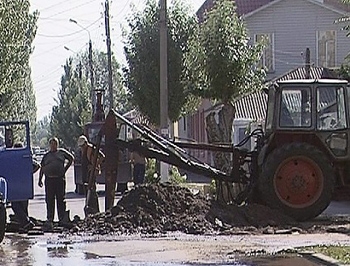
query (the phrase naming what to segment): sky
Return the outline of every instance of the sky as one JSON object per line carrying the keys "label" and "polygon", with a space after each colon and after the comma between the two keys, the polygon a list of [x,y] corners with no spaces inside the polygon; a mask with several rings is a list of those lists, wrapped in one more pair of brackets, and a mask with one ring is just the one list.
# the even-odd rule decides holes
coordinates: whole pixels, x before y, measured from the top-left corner
{"label": "sky", "polygon": [[[36,97],[37,111],[37,119],[39,120],[50,114],[52,106],[56,104],[55,100],[60,87],[60,80],[63,73],[63,67],[68,59],[76,54],[87,50],[89,39],[91,39],[93,48],[103,51],[107,51],[104,16],[105,4],[105,0],[30,0],[31,7],[31,11],[38,10],[39,14],[37,34],[33,43],[34,51],[30,59],[30,63],[32,72],[31,76]],[[111,49],[114,56],[121,65],[125,65],[125,57],[123,53],[123,46],[122,29],[128,29],[126,19],[131,13],[131,5],[137,10],[141,10],[145,7],[146,0],[110,0],[109,2],[111,45]],[[203,4],[205,0],[182,0],[187,2],[192,8],[194,13]],[[69,21],[70,19],[76,20],[77,24]]]}

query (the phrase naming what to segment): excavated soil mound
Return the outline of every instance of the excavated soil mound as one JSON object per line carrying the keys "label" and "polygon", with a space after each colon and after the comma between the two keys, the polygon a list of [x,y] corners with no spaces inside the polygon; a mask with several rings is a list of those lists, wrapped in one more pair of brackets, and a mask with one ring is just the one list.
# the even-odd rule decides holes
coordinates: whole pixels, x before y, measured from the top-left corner
{"label": "excavated soil mound", "polygon": [[222,204],[209,200],[199,193],[195,195],[187,188],[175,185],[167,184],[144,184],[133,189],[123,196],[115,207],[109,212],[91,215],[78,223],[77,228],[93,234],[108,234],[112,233],[121,234],[131,234],[135,233],[150,234],[164,233],[174,231],[178,231],[191,234],[233,234],[239,232],[247,231],[251,232],[263,230],[270,226],[286,226],[295,224],[294,220],[280,213],[265,206],[255,204],[243,206],[239,206]]}

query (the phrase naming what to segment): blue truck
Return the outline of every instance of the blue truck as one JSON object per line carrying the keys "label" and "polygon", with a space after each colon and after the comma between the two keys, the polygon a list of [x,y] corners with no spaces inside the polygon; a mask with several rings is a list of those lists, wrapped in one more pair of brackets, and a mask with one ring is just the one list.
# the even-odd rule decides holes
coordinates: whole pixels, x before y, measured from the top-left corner
{"label": "blue truck", "polygon": [[[3,239],[5,234],[7,217],[6,210],[6,205],[11,202],[28,200],[33,198],[34,194],[33,179],[33,161],[30,143],[30,138],[29,121],[19,121],[17,122],[0,122],[0,243]],[[15,143],[21,143],[21,147],[17,147]]]}

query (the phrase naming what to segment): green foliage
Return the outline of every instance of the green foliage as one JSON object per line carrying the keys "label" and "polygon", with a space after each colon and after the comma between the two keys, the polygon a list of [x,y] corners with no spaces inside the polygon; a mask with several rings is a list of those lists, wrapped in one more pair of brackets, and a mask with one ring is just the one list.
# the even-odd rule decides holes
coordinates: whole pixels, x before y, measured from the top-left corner
{"label": "green foliage", "polygon": [[[157,163],[156,159],[147,159],[146,169],[145,176],[145,182],[148,183],[156,183],[160,182],[160,177],[157,171]],[[170,166],[169,171],[169,181],[172,183],[177,184],[181,184],[186,183],[187,176],[185,175],[181,175],[177,167],[173,166]]]}
{"label": "green foliage", "polygon": [[65,74],[61,77],[61,87],[58,93],[58,98],[56,101],[57,105],[53,106],[50,124],[50,129],[53,136],[57,136],[60,140],[62,146],[74,148],[76,145],[76,141],[79,135],[83,133],[83,125],[88,122],[91,117],[92,111],[90,97],[90,93],[87,85],[87,81],[81,76],[80,69],[76,69],[73,64],[73,60],[69,59],[64,67]]}
{"label": "green foliage", "polygon": [[343,265],[347,264],[346,265],[350,264],[350,246],[346,246],[336,245],[326,246],[322,245],[320,246],[316,246],[304,248],[299,248],[303,251],[311,251],[315,253],[320,253],[332,258],[338,261]]}
{"label": "green foliage", "polygon": [[[128,67],[123,69],[125,82],[129,90],[132,103],[154,124],[159,125],[160,121],[160,52],[159,11],[158,1],[152,0],[148,0],[144,12],[134,12],[128,21],[130,32],[124,34],[125,39],[125,46],[124,48]],[[185,54],[188,50],[188,40],[194,32],[196,21],[195,17],[189,15],[189,8],[179,1],[174,1],[167,11],[168,18],[167,21],[168,36],[167,40],[168,54],[168,113],[170,121],[175,121],[179,119],[180,115],[189,111],[185,108],[193,108],[197,102],[193,101],[193,97],[189,97],[189,92],[185,90],[182,80],[182,74],[184,70],[183,59]]]}
{"label": "green foliage", "polygon": [[240,20],[236,12],[234,1],[228,0],[215,1],[215,5],[211,11],[207,13],[204,22],[198,26],[198,33],[191,39],[189,52],[185,58],[186,70],[187,88],[195,94],[205,98],[211,99],[225,103],[229,102],[239,95],[245,92],[260,89],[265,76],[265,72],[257,67],[261,55],[264,48],[262,42],[255,45],[249,45],[249,37],[244,22]]}
{"label": "green foliage", "polygon": [[170,166],[169,171],[169,181],[172,183],[177,184],[181,184],[186,183],[187,177],[186,175],[181,175],[181,174],[178,169],[178,168],[174,166]]}
{"label": "green foliage", "polygon": [[340,78],[345,79],[349,81],[350,81],[350,65],[348,64],[342,64],[339,70],[337,71]]}
{"label": "green foliage", "polygon": [[145,174],[145,182],[148,183],[158,183],[160,180],[159,176],[157,173],[157,169],[156,160],[154,159],[147,159],[146,169]]}
{"label": "green foliage", "polygon": [[[60,138],[63,146],[74,148],[76,145],[76,141],[79,135],[83,133],[85,124],[93,120],[93,114],[92,99],[96,99],[95,93],[95,89],[104,91],[102,99],[105,115],[109,112],[109,102],[108,79],[107,55],[101,51],[93,50],[93,71],[94,83],[92,88],[90,80],[90,71],[88,55],[88,51],[80,54],[75,58],[70,58],[64,67],[64,73],[61,79],[61,87],[58,93],[57,105],[53,106],[50,125],[50,130],[52,134]],[[128,103],[126,93],[122,86],[121,80],[121,76],[119,72],[119,65],[113,57],[112,59],[113,81],[115,109],[119,112],[123,113],[130,110],[132,106]]]}
{"label": "green foliage", "polygon": [[29,13],[29,8],[30,4],[28,0],[11,1],[7,0],[0,2],[0,59],[0,118],[3,120],[30,120],[32,126],[34,125],[36,117],[36,109],[34,92],[30,76],[29,57],[32,52],[32,43],[35,36],[37,27],[36,24],[38,16],[38,12]]}
{"label": "green foliage", "polygon": [[[89,91],[91,92],[94,90],[99,90],[103,91],[103,101],[104,113],[107,114],[110,109],[110,99],[108,79],[109,75],[108,70],[108,59],[106,53],[94,49],[93,54],[93,67],[94,85],[92,89],[91,84],[92,83],[88,82]],[[116,60],[114,56],[112,56],[112,74],[113,92],[113,96],[114,109],[118,112],[122,114],[132,109],[132,105],[128,100],[127,93],[123,85],[121,80],[120,65]],[[82,75],[86,80],[90,81],[90,75],[89,58],[88,51],[78,55],[75,61],[82,65]],[[89,97],[92,98],[93,94]]]}
{"label": "green foliage", "polygon": [[32,142],[32,146],[38,146],[41,148],[46,148],[48,143],[48,140],[51,135],[49,131],[50,131],[50,122],[49,117],[45,116],[44,118],[36,123],[35,129],[35,133],[32,134],[32,139],[31,137]]}

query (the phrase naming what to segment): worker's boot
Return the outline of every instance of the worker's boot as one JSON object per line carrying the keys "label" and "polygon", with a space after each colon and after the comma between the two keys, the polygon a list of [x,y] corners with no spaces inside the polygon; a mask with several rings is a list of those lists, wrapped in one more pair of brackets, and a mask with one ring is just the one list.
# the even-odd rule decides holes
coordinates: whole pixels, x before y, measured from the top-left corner
{"label": "worker's boot", "polygon": [[68,209],[66,212],[65,210],[64,216],[63,216],[61,220],[60,218],[59,225],[66,228],[71,228],[72,226],[72,224],[70,218],[70,212]]}

